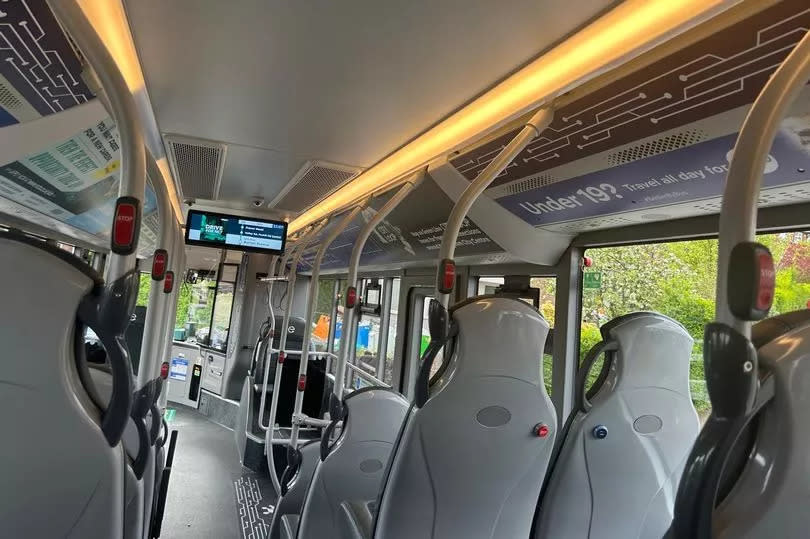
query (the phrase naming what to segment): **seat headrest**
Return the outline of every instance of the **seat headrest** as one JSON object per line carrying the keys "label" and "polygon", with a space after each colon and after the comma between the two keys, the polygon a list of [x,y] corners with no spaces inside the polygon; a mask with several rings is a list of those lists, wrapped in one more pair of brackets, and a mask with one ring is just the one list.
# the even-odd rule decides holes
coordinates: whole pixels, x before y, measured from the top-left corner
{"label": "seat headrest", "polygon": [[604,339],[616,341],[619,346],[617,353],[621,359],[615,363],[618,370],[617,386],[634,387],[665,387],[678,392],[688,392],[688,378],[689,362],[694,340],[680,323],[664,315],[650,312],[639,312],[617,318],[604,325],[601,329]]}
{"label": "seat headrest", "polygon": [[457,341],[468,351],[476,350],[476,353],[466,353],[453,370],[457,370],[466,375],[506,376],[536,382],[549,324],[535,307],[519,300],[502,296],[496,297],[486,296],[476,298],[452,309],[451,314],[458,327]]}

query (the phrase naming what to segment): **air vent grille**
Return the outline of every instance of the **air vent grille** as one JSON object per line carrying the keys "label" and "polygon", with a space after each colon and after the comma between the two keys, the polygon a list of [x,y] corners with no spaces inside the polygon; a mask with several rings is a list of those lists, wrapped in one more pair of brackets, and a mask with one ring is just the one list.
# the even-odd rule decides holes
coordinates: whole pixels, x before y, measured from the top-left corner
{"label": "air vent grille", "polygon": [[608,163],[612,166],[615,166],[632,162],[652,156],[682,148],[706,140],[707,135],[703,130],[697,129],[692,129],[664,136],[612,153],[607,156]]}
{"label": "air vent grille", "polygon": [[165,136],[169,159],[173,173],[180,184],[184,198],[190,198],[214,200],[218,198],[226,154],[226,145],[219,143],[185,137]]}
{"label": "air vent grille", "polygon": [[23,106],[23,103],[13,90],[3,82],[0,82],[0,106],[10,111],[15,110]]}
{"label": "air vent grille", "polygon": [[278,209],[297,213],[303,211],[326,197],[353,178],[359,173],[360,168],[319,161],[310,161],[303,166],[279,195],[269,205]]}
{"label": "air vent grille", "polygon": [[556,183],[557,179],[552,174],[542,173],[508,185],[505,188],[506,194],[517,194],[536,189]]}
{"label": "air vent grille", "polygon": [[[607,217],[588,219],[560,225],[554,228],[558,231],[566,233],[579,233],[594,229],[616,227],[634,223],[634,221],[623,216],[607,216]],[[542,224],[538,227],[542,228]]]}

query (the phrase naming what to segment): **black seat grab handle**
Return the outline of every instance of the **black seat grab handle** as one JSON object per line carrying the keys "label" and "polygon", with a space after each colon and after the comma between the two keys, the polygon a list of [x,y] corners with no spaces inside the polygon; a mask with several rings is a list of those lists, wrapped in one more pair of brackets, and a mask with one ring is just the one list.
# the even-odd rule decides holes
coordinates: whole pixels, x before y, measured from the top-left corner
{"label": "black seat grab handle", "polygon": [[[448,340],[457,334],[457,326],[451,323],[448,311],[440,302],[431,298],[428,315],[431,340],[422,357],[416,381],[414,402],[417,407],[422,408],[429,398],[430,380],[430,372],[434,361],[439,352],[443,349]],[[450,359],[445,357],[445,361]]]}
{"label": "black seat grab handle", "polygon": [[280,479],[280,490],[282,496],[286,495],[289,489],[289,483],[298,471],[303,460],[303,456],[300,450],[296,448],[297,449],[288,448],[287,456],[288,460],[288,463]]}
{"label": "black seat grab handle", "polygon": [[124,335],[135,306],[139,281],[139,271],[135,268],[101,290],[98,295],[89,294],[83,298],[77,313],[79,321],[93,330],[106,350],[112,381],[111,395],[106,409],[102,410],[101,423],[101,430],[110,446],[116,446],[121,439],[128,423],[133,404],[133,374],[129,354]]}
{"label": "black seat grab handle", "polygon": [[612,358],[610,352],[615,352],[618,348],[618,342],[610,340],[600,342],[593,346],[584,359],[576,375],[576,390],[575,401],[580,411],[587,412],[593,407],[589,399],[594,396],[595,391],[591,392],[585,391],[589,373],[596,361],[603,353],[606,354],[605,362],[595,385],[593,389],[597,391],[606,377],[608,371],[612,363]]}

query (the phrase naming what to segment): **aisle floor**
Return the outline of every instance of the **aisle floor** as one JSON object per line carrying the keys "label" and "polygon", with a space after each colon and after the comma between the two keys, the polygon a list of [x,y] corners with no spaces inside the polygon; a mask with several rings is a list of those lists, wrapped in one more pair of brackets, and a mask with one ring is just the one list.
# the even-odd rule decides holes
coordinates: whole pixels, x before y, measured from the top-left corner
{"label": "aisle floor", "polygon": [[166,539],[262,539],[267,537],[272,515],[273,492],[269,479],[241,466],[238,457],[233,432],[209,420],[193,409],[172,403],[169,407],[177,410],[168,428],[178,430],[178,439],[169,488],[161,538]]}

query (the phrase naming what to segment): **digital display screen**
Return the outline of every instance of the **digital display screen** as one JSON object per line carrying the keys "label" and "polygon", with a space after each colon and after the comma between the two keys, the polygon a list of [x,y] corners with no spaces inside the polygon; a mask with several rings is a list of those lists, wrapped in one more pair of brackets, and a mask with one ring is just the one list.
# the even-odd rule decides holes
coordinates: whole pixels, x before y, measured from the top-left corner
{"label": "digital display screen", "polygon": [[190,210],[187,215],[185,241],[188,244],[272,254],[281,254],[285,248],[287,229],[287,223],[250,217],[244,217],[194,210]]}

